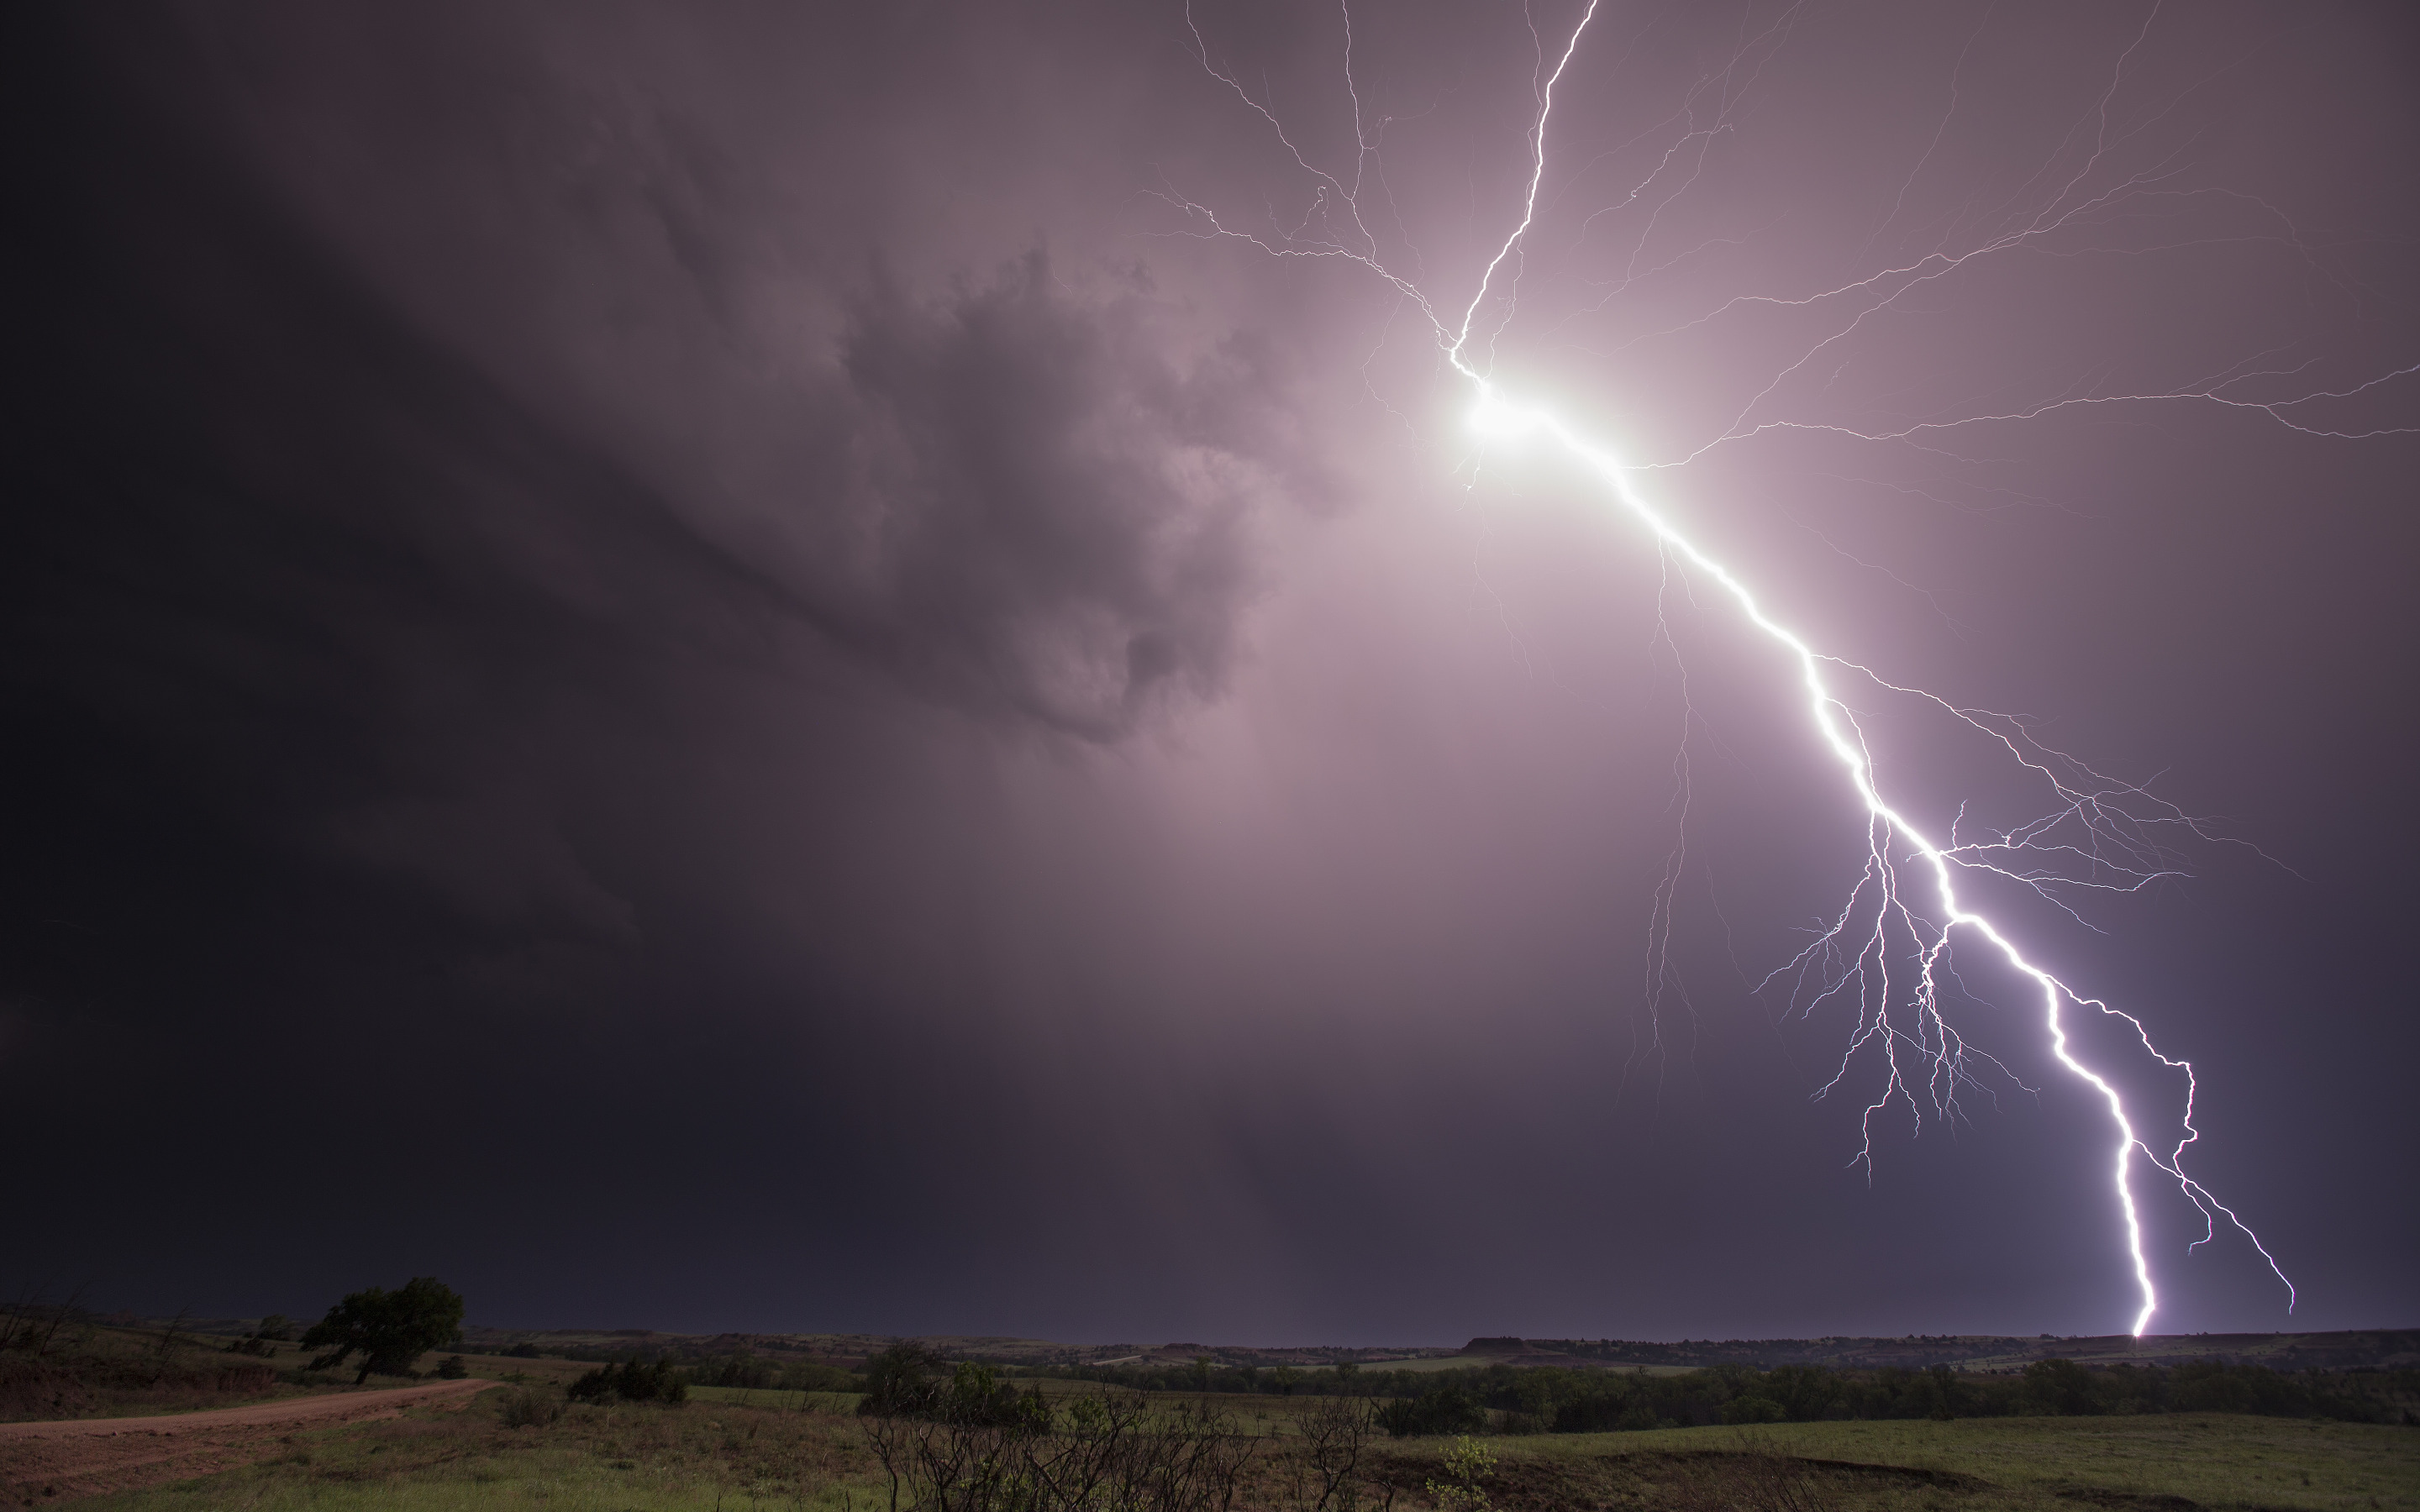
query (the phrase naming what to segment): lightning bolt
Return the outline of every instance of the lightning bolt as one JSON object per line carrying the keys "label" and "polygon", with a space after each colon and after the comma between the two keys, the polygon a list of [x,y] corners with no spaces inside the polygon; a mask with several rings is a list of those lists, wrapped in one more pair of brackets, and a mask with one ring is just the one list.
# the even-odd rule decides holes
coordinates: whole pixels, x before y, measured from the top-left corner
{"label": "lightning bolt", "polygon": [[[1859,1019],[1837,1072],[1817,1097],[1839,1086],[1861,1049],[1878,1046],[1887,1071],[1884,1089],[1864,1111],[1858,1156],[1871,1179],[1873,1119],[1900,1100],[1921,1120],[1917,1086],[1941,1119],[1956,1114],[1958,1092],[1991,1057],[1967,1043],[1942,1012],[1955,938],[1980,942],[2038,992],[2049,1050],[2059,1065],[2101,1098],[2115,1133],[2107,1165],[2139,1300],[2132,1332],[2142,1335],[2159,1306],[2134,1183],[2138,1160],[2170,1182],[2205,1218],[2205,1244],[2223,1222],[2248,1240],[2296,1304],[2295,1288],[2257,1233],[2184,1168],[2200,1091],[2191,1062],[2161,1053],[2139,1017],[2080,992],[2027,955],[2000,923],[1960,895],[1962,874],[2007,878],[2072,914],[2062,888],[2133,891],[2174,873],[2154,836],[2159,826],[2179,826],[2204,840],[2218,839],[2180,810],[2035,740],[2024,721],[1888,681],[1867,666],[1823,652],[1769,613],[1745,580],[1701,547],[1637,486],[1640,475],[1769,429],[1835,429],[1869,441],[1904,441],[1962,425],[2030,419],[2066,408],[2190,401],[2256,412],[2304,434],[2344,439],[2413,432],[2414,425],[2344,429],[2297,419],[2300,406],[2357,394],[2420,371],[2418,363],[2346,389],[2264,399],[2243,392],[2262,378],[2291,378],[2292,371],[2234,369],[2171,391],[2067,396],[2029,408],[1872,433],[1754,417],[1759,404],[1876,312],[1976,261],[2086,224],[2130,196],[2197,197],[2232,192],[2177,188],[2172,162],[2133,174],[2097,193],[2087,183],[2113,147],[2110,105],[2159,13],[2153,4],[2092,108],[2060,147],[2085,142],[2084,162],[2057,183],[2040,209],[1959,252],[1943,251],[1798,300],[1744,296],[1687,324],[1693,326],[1746,304],[1849,307],[1848,319],[1768,383],[1714,440],[1676,462],[1642,464],[1496,379],[1494,343],[1513,316],[1526,241],[1536,221],[1554,101],[1601,8],[1590,0],[1552,60],[1539,39],[1528,176],[1519,217],[1484,266],[1470,301],[1455,316],[1383,257],[1362,205],[1388,121],[1370,121],[1353,70],[1352,12],[1340,1],[1356,157],[1347,173],[1319,168],[1289,133],[1273,104],[1215,64],[1188,1],[1184,12],[1199,65],[1260,117],[1313,186],[1300,221],[1262,235],[1228,224],[1212,209],[1170,190],[1157,196],[1182,213],[1186,235],[1240,240],[1276,258],[1339,258],[1363,267],[1425,319],[1441,354],[1472,393],[1470,424],[1492,443],[1544,443],[1579,466],[1613,509],[1723,595],[1795,669],[1804,711],[1865,820],[1864,867],[1838,916],[1763,985],[1787,980],[1801,1015],[1838,995],[1855,1001]],[[1850,682],[1923,702],[1991,741],[2054,795],[2052,811],[2033,823],[1983,839],[1929,834],[1888,798],[1853,707],[1836,687]],[[2164,1154],[2147,1142],[2118,1087],[2071,1044],[2070,1013],[2088,1011],[2118,1023],[2186,1087],[2180,1139]],[[1683,133],[1625,202],[1638,201],[1660,174],[1681,163],[1682,149],[1729,131],[1731,112],[1799,17],[1796,4],[1739,47],[1731,66],[1691,92]],[[1650,943],[1650,1010],[1659,995],[1675,862],[1659,884]],[[1913,962],[1913,981],[1893,980],[1893,962]],[[2267,204],[2238,194],[2259,213],[2285,219]],[[1686,799],[1686,735],[1677,775]]]}

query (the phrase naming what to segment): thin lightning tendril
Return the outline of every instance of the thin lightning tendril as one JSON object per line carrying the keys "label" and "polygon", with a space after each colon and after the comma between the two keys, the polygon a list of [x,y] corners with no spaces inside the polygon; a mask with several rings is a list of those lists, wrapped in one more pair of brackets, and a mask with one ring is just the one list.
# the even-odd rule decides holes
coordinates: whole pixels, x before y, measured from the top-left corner
{"label": "thin lightning tendril", "polygon": [[[2023,718],[1959,705],[1820,650],[1768,614],[1749,586],[1637,492],[1632,478],[1652,469],[1683,466],[1714,447],[1775,430],[1834,431],[1869,441],[1900,441],[1983,423],[2023,421],[2075,407],[2192,401],[2258,412],[2299,433],[2335,439],[2414,433],[2416,426],[2335,429],[2293,418],[2298,406],[2355,395],[2420,371],[2418,363],[2346,389],[2260,400],[2243,393],[2256,379],[2291,377],[2291,371],[2231,371],[2182,389],[2130,394],[2073,394],[2000,414],[1921,422],[1884,434],[1754,416],[1760,403],[1879,311],[1988,255],[2040,244],[2056,231],[2093,224],[2127,199],[2230,196],[2283,222],[2272,206],[2228,191],[2177,189],[2174,160],[2092,194],[2084,186],[2114,146],[2109,107],[2159,12],[2155,3],[2069,143],[2089,138],[2089,154],[2040,208],[1961,252],[1942,251],[1800,299],[1741,295],[1666,335],[1757,304],[1804,308],[1845,301],[1855,313],[1759,391],[1717,436],[1674,462],[1632,463],[1543,408],[1510,396],[1493,376],[1495,340],[1512,320],[1526,243],[1537,219],[1554,99],[1602,3],[1590,0],[1550,68],[1541,41],[1528,173],[1519,219],[1488,261],[1459,318],[1446,316],[1417,280],[1388,268],[1361,207],[1387,118],[1372,126],[1352,73],[1352,14],[1341,0],[1356,154],[1349,175],[1320,169],[1288,133],[1274,106],[1214,63],[1187,0],[1185,13],[1200,66],[1264,119],[1315,191],[1299,223],[1262,236],[1228,225],[1210,208],[1170,192],[1159,196],[1184,214],[1191,236],[1242,240],[1275,257],[1341,258],[1362,266],[1426,318],[1445,361],[1475,390],[1474,424],[1495,438],[1543,437],[1595,477],[1609,501],[1655,542],[1666,563],[1677,559],[1717,588],[1795,666],[1807,717],[1862,807],[1867,832],[1864,868],[1841,911],[1758,990],[1787,980],[1800,1017],[1836,996],[1855,1002],[1859,1021],[1823,1097],[1842,1083],[1860,1050],[1877,1046],[1887,1069],[1884,1089],[1862,1115],[1859,1163],[1872,1178],[1874,1119],[1900,1100],[1921,1119],[1917,1086],[1939,1118],[1957,1117],[1959,1092],[1981,1064],[2007,1075],[2007,1067],[1965,1041],[1943,1015],[1943,982],[1962,992],[1949,960],[1955,932],[1980,938],[2039,992],[2053,1057],[2103,1101],[2118,1134],[2109,1168],[2140,1300],[2132,1333],[2143,1335],[2159,1305],[2132,1176],[2136,1154],[2175,1184],[2206,1220],[2193,1249],[2214,1239],[2220,1218],[2245,1237],[2296,1303],[2295,1288],[2257,1232],[2183,1168],[2199,1091],[2192,1062],[2162,1054],[2138,1017],[2079,992],[2027,957],[1995,921],[1960,899],[1961,872],[2003,877],[2080,918],[2058,894],[2066,888],[2132,892],[2176,873],[2152,832],[2164,825],[2220,840],[2180,810],[2038,741]],[[1981,840],[1962,835],[1963,810],[1944,839],[1934,840],[1884,795],[1865,733],[1832,680],[1842,675],[1931,704],[1997,746],[2055,795],[2045,817]],[[2144,1140],[2117,1087],[2071,1047],[2067,1016],[2071,1005],[2123,1023],[2146,1053],[2186,1083],[2180,1138],[2164,1155]],[[1692,90],[1685,138],[1700,145],[1730,128],[1730,115],[1799,14],[1795,4],[1755,38],[1743,37],[1733,67]],[[1667,960],[1678,854],[1657,884],[1650,928],[1649,1008],[1680,985]],[[1697,95],[1718,90],[1721,109],[1711,126],[1696,120]],[[1931,884],[1930,914],[1909,895],[1910,873]],[[1623,203],[1636,200],[1678,155],[1676,146]],[[1685,824],[1686,733],[1675,774]],[[1894,960],[1914,961],[1914,981],[1893,981]],[[1746,84],[1730,76],[1761,48]],[[1913,1007],[1912,1025],[1894,1016],[1897,1002]]]}

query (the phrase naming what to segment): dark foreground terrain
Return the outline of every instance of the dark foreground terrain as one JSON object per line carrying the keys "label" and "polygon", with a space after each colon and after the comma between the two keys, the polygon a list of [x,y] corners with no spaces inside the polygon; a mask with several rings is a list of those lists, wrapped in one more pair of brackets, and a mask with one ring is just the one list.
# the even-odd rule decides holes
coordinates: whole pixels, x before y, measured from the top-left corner
{"label": "dark foreground terrain", "polygon": [[0,1509],[72,1504],[133,1512],[348,1512],[500,1506],[539,1512],[901,1508],[984,1512],[1370,1512],[1373,1509],[1671,1508],[1679,1512],[1996,1512],[2012,1509],[2420,1509],[2420,1335],[2409,1332],[2133,1340],[1834,1340],[1654,1344],[1478,1338],[1460,1350],[1237,1350],[1193,1344],[1085,1350],[1019,1340],[468,1331],[458,1356],[427,1356],[408,1378],[322,1370],[250,1321],[107,1326],[83,1319],[0,1354]]}
{"label": "dark foreground terrain", "polygon": [[[1319,1508],[1674,1509],[1678,1512],[2076,1512],[2094,1507],[2162,1512],[2269,1508],[2356,1512],[2420,1508],[2420,1429],[2219,1415],[1788,1425],[1513,1439],[1365,1439],[1339,1481],[1298,1401],[1212,1397],[1202,1401],[1242,1451],[1218,1500],[1142,1497],[1081,1504],[985,1493],[970,1477],[945,1498],[929,1483],[903,1482],[896,1504],[1043,1511],[1053,1506]],[[9,1506],[77,1505],[97,1512],[400,1512],[478,1506],[543,1512],[665,1512],[892,1507],[893,1485],[848,1397],[801,1396],[788,1409],[746,1405],[713,1388],[685,1405],[559,1406],[559,1395],[500,1385],[464,1407],[412,1408],[392,1421],[296,1428],[279,1435],[259,1461],[181,1481],[78,1499],[85,1487],[12,1478],[0,1443],[0,1485]]]}

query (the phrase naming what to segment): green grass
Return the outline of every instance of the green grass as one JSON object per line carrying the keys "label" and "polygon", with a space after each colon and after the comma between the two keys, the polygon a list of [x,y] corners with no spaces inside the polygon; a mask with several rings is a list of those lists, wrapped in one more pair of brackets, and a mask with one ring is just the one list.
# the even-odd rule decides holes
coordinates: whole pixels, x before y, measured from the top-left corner
{"label": "green grass", "polygon": [[[2288,1508],[2324,1512],[2420,1508],[2420,1429],[2222,1414],[1851,1422],[1497,1440],[1517,1455],[1557,1461],[1612,1456],[1686,1455],[1748,1448],[1812,1459],[1942,1473],[1941,1483],[1897,1476],[1902,1485],[1843,1472],[1849,1501],[1862,1504],[2064,1506],[2175,1496],[2212,1508]],[[1968,1478],[1987,1486],[1947,1491]]]}

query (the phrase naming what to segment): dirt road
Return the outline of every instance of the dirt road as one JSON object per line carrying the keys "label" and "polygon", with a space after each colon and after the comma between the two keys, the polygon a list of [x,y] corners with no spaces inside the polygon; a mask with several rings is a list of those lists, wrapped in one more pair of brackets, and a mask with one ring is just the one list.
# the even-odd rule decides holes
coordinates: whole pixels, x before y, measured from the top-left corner
{"label": "dirt road", "polygon": [[271,1456],[292,1431],[394,1415],[408,1406],[450,1399],[458,1404],[495,1381],[473,1379],[387,1390],[302,1396],[233,1408],[165,1415],[0,1424],[0,1506],[35,1506],[86,1495],[198,1476]]}

